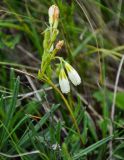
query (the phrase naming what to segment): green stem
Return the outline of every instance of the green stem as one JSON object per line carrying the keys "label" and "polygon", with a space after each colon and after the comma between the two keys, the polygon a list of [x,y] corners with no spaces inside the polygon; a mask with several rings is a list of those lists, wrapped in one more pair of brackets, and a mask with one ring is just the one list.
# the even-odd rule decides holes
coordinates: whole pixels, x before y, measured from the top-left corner
{"label": "green stem", "polygon": [[46,75],[44,75],[44,79],[41,80],[45,81],[51,85],[55,90],[56,91],[57,91],[63,100],[67,108],[70,113],[71,117],[77,131],[82,143],[83,143],[81,135],[80,130],[79,128],[76,120],[72,110],[68,102],[64,96],[61,92],[54,84]]}

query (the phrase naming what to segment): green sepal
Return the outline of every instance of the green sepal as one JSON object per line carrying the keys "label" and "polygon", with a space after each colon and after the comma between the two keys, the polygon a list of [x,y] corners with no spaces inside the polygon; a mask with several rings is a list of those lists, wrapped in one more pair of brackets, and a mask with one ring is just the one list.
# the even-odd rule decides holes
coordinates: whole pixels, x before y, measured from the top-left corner
{"label": "green sepal", "polygon": [[38,70],[38,74],[37,77],[40,81],[42,78],[41,70]]}
{"label": "green sepal", "polygon": [[54,29],[52,34],[51,37],[51,44],[53,44],[56,39],[59,32],[58,29]]}
{"label": "green sepal", "polygon": [[52,70],[51,65],[48,65],[46,69],[46,73],[47,77],[51,78],[52,72]]}
{"label": "green sepal", "polygon": [[47,50],[49,46],[50,38],[50,30],[48,29],[46,29],[44,33],[45,33],[44,36],[43,46],[44,50]]}

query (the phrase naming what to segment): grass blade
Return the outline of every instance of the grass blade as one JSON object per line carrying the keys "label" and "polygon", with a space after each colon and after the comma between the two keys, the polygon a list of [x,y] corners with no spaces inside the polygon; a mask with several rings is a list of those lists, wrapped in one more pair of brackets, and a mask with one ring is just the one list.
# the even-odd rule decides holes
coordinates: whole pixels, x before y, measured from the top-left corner
{"label": "grass blade", "polygon": [[109,136],[109,137],[103,139],[88,147],[82,150],[78,153],[74,155],[73,160],[79,159],[81,157],[91,152],[97,148],[101,146],[112,139],[113,136]]}

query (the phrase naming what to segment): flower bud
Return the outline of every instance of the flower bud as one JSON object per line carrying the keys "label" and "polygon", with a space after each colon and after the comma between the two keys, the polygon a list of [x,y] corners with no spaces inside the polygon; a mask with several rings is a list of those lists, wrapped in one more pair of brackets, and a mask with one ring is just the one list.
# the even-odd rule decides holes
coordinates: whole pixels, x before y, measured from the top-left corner
{"label": "flower bud", "polygon": [[56,45],[56,49],[59,50],[61,49],[64,43],[64,41],[62,39],[60,42],[59,40],[57,44]]}
{"label": "flower bud", "polygon": [[48,12],[49,16],[49,20],[50,26],[54,26],[52,27],[57,28],[58,24],[59,14],[59,10],[58,6],[54,5],[53,5],[49,8]]}

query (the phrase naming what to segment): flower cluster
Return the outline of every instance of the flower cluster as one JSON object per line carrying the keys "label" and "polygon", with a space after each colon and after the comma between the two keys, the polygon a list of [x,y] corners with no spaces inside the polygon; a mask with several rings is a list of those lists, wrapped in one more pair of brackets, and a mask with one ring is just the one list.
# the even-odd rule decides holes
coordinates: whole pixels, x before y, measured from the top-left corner
{"label": "flower cluster", "polygon": [[[69,78],[72,83],[76,86],[80,84],[81,83],[81,79],[79,75],[75,69],[68,63],[65,61],[64,62],[64,66],[67,72]],[[67,93],[70,92],[70,88],[69,81],[66,75],[64,68],[62,67],[60,71],[59,78],[59,82],[61,90],[63,93]]]}
{"label": "flower cluster", "polygon": [[[51,72],[51,66],[50,66],[51,61],[57,58],[60,60],[60,65],[59,82],[62,93],[66,93],[70,92],[70,86],[68,78],[69,77],[70,81],[76,86],[80,84],[81,83],[81,79],[76,70],[68,63],[61,57],[56,56],[56,54],[62,47],[64,43],[64,41],[63,40],[59,40],[55,46],[55,41],[59,32],[58,28],[59,16],[59,10],[58,6],[54,5],[53,5],[49,8],[48,12],[49,18],[49,25],[50,25],[44,32],[44,37],[43,46],[44,50],[42,58],[41,68],[38,73],[38,78],[41,79],[43,78],[44,74],[45,74],[50,77],[51,77],[51,75],[47,74]],[[66,73],[65,71],[66,69]],[[68,75],[68,77],[66,76]],[[66,74],[67,72],[67,75]]]}

